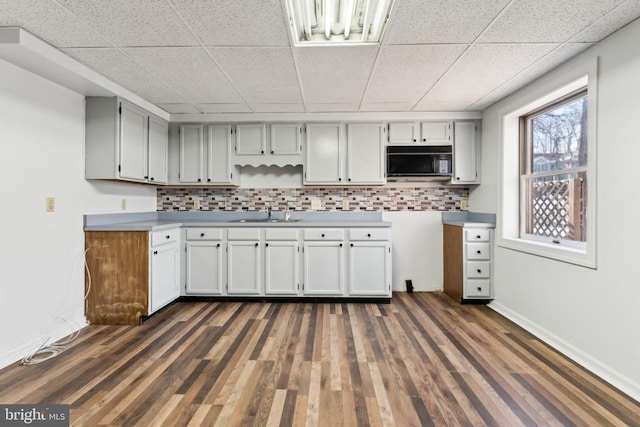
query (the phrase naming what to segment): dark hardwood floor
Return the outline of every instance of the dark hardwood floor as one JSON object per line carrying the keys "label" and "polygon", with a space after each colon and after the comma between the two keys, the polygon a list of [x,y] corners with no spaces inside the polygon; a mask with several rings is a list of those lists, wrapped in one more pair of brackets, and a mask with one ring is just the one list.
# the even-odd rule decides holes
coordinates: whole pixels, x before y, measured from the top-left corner
{"label": "dark hardwood floor", "polygon": [[90,326],[58,357],[34,366],[13,365],[0,371],[0,403],[70,403],[72,425],[172,426],[183,425],[356,426],[458,426],[613,426],[640,425],[639,405],[485,306],[458,305],[445,295],[436,293],[397,294],[389,305],[361,304],[227,303],[184,302],[172,304],[140,327]]}

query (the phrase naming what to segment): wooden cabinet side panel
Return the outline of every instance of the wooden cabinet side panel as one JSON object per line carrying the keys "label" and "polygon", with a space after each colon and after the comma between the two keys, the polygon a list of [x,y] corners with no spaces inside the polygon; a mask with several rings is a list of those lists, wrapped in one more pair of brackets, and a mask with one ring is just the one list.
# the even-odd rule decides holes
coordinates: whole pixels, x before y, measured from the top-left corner
{"label": "wooden cabinet side panel", "polygon": [[[85,303],[85,313],[89,322],[93,324],[119,324],[134,325],[139,323],[142,316],[148,315],[149,287],[148,232],[85,232],[86,259],[91,279],[91,287]],[[89,284],[87,275],[85,281],[87,288]]]}
{"label": "wooden cabinet side panel", "polygon": [[457,302],[461,301],[463,294],[463,232],[463,227],[454,226],[445,224],[443,227],[443,259],[444,271],[444,292]]}

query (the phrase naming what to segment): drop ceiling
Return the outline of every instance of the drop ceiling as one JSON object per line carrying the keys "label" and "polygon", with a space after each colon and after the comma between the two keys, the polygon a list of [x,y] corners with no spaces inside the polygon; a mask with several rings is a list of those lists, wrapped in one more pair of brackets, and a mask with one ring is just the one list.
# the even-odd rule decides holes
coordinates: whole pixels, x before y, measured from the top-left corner
{"label": "drop ceiling", "polygon": [[407,112],[479,111],[597,42],[640,16],[640,0],[396,0],[382,44],[378,46],[324,47],[294,47],[289,35],[283,0],[0,0],[0,26],[23,28],[86,66],[171,114],[260,113],[353,112]]}

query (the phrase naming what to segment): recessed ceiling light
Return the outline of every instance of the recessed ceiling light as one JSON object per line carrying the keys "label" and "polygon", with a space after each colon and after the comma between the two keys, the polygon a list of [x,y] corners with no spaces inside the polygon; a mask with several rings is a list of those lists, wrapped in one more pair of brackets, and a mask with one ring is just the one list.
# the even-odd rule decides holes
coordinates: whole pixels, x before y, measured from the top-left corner
{"label": "recessed ceiling light", "polygon": [[295,46],[332,45],[347,45],[380,44],[394,0],[286,0],[288,17]]}

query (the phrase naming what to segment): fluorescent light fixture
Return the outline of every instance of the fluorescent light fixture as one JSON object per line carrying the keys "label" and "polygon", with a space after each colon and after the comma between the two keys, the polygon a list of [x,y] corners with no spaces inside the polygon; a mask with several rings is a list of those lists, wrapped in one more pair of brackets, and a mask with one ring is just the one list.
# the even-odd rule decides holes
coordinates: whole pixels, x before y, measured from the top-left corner
{"label": "fluorescent light fixture", "polygon": [[394,0],[285,0],[295,46],[322,45],[347,45],[380,44]]}

